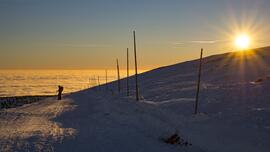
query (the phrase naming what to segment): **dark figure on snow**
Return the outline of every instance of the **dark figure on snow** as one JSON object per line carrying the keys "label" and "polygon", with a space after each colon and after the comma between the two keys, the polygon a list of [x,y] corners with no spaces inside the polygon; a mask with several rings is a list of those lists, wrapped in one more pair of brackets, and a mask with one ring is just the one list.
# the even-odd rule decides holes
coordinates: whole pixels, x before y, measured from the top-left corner
{"label": "dark figure on snow", "polygon": [[58,92],[57,90],[58,94],[58,100],[61,100],[62,96],[62,93],[64,89],[64,87],[59,85],[58,88]]}

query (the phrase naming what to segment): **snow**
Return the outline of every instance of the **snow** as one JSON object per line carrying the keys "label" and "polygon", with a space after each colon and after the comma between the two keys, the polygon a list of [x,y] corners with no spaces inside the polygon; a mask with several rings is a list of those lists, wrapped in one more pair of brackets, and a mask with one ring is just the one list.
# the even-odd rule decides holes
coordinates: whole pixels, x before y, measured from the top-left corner
{"label": "snow", "polygon": [[[198,64],[198,60],[191,61],[156,69],[139,75],[139,84],[141,101],[137,102],[134,96],[134,83],[131,92],[132,96],[126,98],[126,92],[117,93],[117,83],[113,82],[108,85],[109,91],[104,85],[97,87],[66,95],[61,102],[51,98],[34,103],[11,109],[1,109],[0,114],[0,151],[92,151],[103,152],[107,151],[126,152],[164,151],[169,152],[183,151],[188,152],[236,152],[240,151],[251,152],[257,151],[264,152],[270,151],[270,106],[269,97],[270,83],[269,79],[270,69],[270,48],[262,48],[254,51],[255,53],[248,56],[240,56],[236,53],[230,53],[208,57],[203,59],[202,81],[198,115],[193,114],[194,100],[196,89],[196,83]],[[177,131],[181,137],[193,145],[190,146],[170,145],[162,142],[161,138],[169,137]],[[125,90],[126,80],[122,78],[121,88]],[[260,78],[264,80],[251,84]],[[134,82],[133,76],[130,82]]]}
{"label": "snow", "polygon": [[74,135],[76,132],[76,130],[72,128],[61,128],[61,125],[58,123],[51,120],[56,117],[63,112],[72,110],[76,106],[71,105],[71,101],[67,100],[59,102],[55,102],[52,98],[49,98],[44,101],[31,104],[25,105],[21,107],[1,110],[0,117],[1,118],[0,123],[1,126],[0,131],[0,146],[1,144],[0,151],[4,151],[29,150],[39,150],[46,151],[51,149],[50,143],[58,141],[62,141],[65,136]]}

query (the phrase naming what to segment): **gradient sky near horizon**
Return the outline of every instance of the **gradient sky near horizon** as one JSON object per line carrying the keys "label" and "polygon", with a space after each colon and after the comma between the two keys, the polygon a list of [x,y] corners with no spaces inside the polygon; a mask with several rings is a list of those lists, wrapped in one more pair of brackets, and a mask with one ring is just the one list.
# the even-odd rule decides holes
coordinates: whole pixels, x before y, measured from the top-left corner
{"label": "gradient sky near horizon", "polygon": [[109,69],[115,67],[116,58],[120,59],[120,66],[125,64],[126,48],[130,48],[131,53],[133,50],[132,31],[136,29],[139,66],[140,69],[151,69],[157,67],[176,63],[197,58],[201,47],[205,49],[205,55],[217,54],[234,50],[233,41],[234,37],[239,33],[245,32],[251,35],[252,40],[251,47],[260,47],[270,45],[269,37],[270,33],[269,23],[270,23],[270,0],[202,0],[198,1],[192,0],[0,0],[0,68],[8,69],[11,68],[43,68],[49,69],[54,68],[68,68]]}

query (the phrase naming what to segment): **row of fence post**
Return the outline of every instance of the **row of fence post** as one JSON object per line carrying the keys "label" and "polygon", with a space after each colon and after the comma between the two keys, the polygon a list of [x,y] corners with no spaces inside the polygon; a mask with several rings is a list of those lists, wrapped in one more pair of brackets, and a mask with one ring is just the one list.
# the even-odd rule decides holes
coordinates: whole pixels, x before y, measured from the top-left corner
{"label": "row of fence post", "polygon": [[[139,99],[139,95],[138,78],[138,72],[137,67],[138,69],[137,62],[137,57],[136,42],[136,38],[135,31],[133,31],[133,35],[134,49],[134,53],[135,69],[135,82],[136,98],[137,102]],[[130,95],[129,90],[129,49],[127,48],[127,76],[126,78],[127,82],[127,96],[129,96]],[[119,64],[118,59],[116,59],[117,73],[118,83],[117,81],[118,86],[118,90],[119,94],[121,92],[120,75]]]}
{"label": "row of fence post", "polygon": [[[194,110],[194,114],[197,114],[198,112],[199,97],[200,89],[201,78],[202,64],[203,52],[203,48],[201,48],[200,55],[199,63],[198,74],[197,84],[195,101]],[[139,101],[139,92],[138,79],[138,75],[137,54],[136,39],[136,35],[135,31],[133,31],[133,35],[134,53],[135,71],[135,86],[136,100]],[[127,75],[126,79],[127,83],[126,92],[127,90],[127,96],[131,95],[130,94],[129,89],[129,50],[127,47],[127,54],[126,52],[127,61],[126,59],[127,65]],[[118,59],[116,59],[117,77],[118,91],[120,94],[121,90],[121,83],[119,63]],[[107,69],[106,72],[106,88],[108,88],[107,83]]]}

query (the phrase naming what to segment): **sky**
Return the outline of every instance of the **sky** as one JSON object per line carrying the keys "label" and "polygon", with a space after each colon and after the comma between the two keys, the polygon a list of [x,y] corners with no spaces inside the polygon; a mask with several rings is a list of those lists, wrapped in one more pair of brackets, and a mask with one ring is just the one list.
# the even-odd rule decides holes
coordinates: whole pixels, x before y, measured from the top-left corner
{"label": "sky", "polygon": [[270,29],[269,25],[270,21],[270,0],[264,0],[147,0],[0,0],[0,69],[52,69],[56,68],[67,69],[110,69],[115,68],[116,58],[119,58],[120,64],[120,68],[124,68],[126,61],[126,48],[129,48],[131,64],[133,68],[133,44],[132,31],[136,30],[138,60],[138,65],[140,69],[151,69],[198,58],[200,54],[200,48],[204,48],[204,56],[222,53],[235,50],[233,40],[238,33],[247,33],[250,35],[252,42],[250,47],[256,48],[270,45]]}

